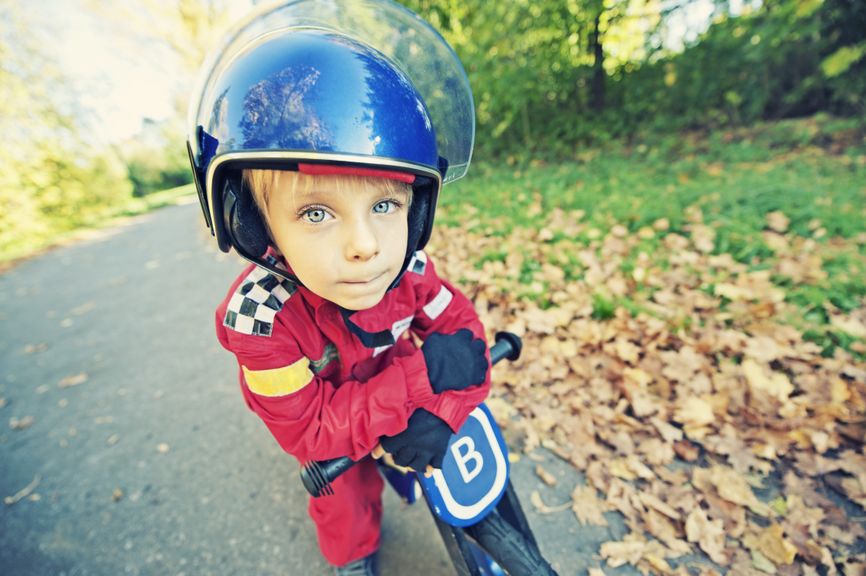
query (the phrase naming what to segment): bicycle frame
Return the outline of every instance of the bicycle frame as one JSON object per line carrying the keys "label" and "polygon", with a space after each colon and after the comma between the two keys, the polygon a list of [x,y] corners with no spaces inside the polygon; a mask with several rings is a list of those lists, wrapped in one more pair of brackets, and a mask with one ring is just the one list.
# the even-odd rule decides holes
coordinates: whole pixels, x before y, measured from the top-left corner
{"label": "bicycle frame", "polygon": [[[505,573],[493,559],[467,536],[462,527],[452,525],[443,520],[433,507],[429,500],[425,498],[446,549],[459,576],[505,576]],[[494,508],[510,524],[523,535],[532,546],[537,548],[537,542],[521,506],[514,487],[509,480],[502,496]],[[384,464],[380,466],[387,481],[403,500],[410,504],[416,502],[420,493],[415,489],[421,485],[416,482],[415,473],[405,473]],[[420,495],[426,494],[421,490]]]}

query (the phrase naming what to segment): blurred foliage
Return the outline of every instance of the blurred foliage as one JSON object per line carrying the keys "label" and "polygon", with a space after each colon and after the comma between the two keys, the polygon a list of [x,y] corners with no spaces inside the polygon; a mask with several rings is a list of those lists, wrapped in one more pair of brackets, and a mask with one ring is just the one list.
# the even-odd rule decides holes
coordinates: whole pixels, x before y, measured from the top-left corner
{"label": "blurred foliage", "polygon": [[124,166],[114,151],[92,147],[77,123],[74,96],[56,89],[63,84],[63,77],[22,31],[27,29],[27,21],[12,3],[1,2],[0,10],[0,124],[7,146],[0,160],[0,250],[4,258],[26,252],[58,234],[89,224],[104,216],[111,206],[130,197],[131,189]]}
{"label": "blurred foliage", "polygon": [[726,0],[717,0],[713,22],[705,33],[676,53],[661,48],[667,20],[690,2],[674,4],[652,0],[517,0],[506,3],[492,3],[481,0],[412,0],[404,2],[439,27],[463,61],[476,95],[479,150],[482,156],[532,152],[537,155],[570,156],[576,145],[603,143],[615,138],[692,128],[712,129],[767,120],[810,115],[822,111],[849,117],[866,117],[866,3],[859,0],[766,0],[734,17]]}
{"label": "blurred foliage", "polygon": [[133,195],[139,197],[163,190],[183,185],[191,182],[190,170],[185,147],[185,136],[182,126],[175,122],[159,122],[146,121],[140,133],[122,144],[120,154],[126,165],[129,179],[133,187]]}
{"label": "blurred foliage", "polygon": [[[17,258],[44,247],[70,231],[101,222],[110,216],[137,212],[169,201],[189,188],[175,188],[191,181],[185,150],[185,126],[179,121],[186,102],[186,93],[177,95],[177,117],[158,123],[145,120],[140,133],[125,142],[94,142],[89,136],[87,122],[93,111],[82,109],[82,95],[51,59],[32,31],[40,25],[23,6],[10,0],[0,0],[0,125],[8,146],[0,161],[0,261]],[[135,23],[161,41],[171,38],[170,45],[180,53],[192,76],[208,44],[203,40],[221,14],[218,4],[184,0],[175,6],[159,3],[117,2],[108,10],[106,4],[93,2],[87,7],[103,20],[117,26]],[[162,24],[157,28],[148,24],[157,18]],[[152,193],[174,188],[164,196]],[[134,197],[155,196],[143,202]]]}
{"label": "blurred foliage", "polygon": [[[841,153],[850,144],[862,146],[866,124],[866,2],[859,0],[744,0],[740,13],[732,13],[730,0],[715,0],[712,21],[706,31],[681,47],[670,45],[673,20],[697,0],[512,0],[504,3],[479,0],[406,0],[402,2],[430,21],[450,42],[464,63],[474,91],[478,123],[476,159],[524,163],[537,158],[571,161],[583,151],[646,142],[654,152],[669,147],[686,156],[702,152],[678,143],[683,131],[703,133],[707,139],[685,139],[695,146],[710,146],[719,133],[736,134],[737,127],[763,126],[746,137],[755,143],[742,153],[751,162],[761,145],[771,152],[781,145],[832,145]],[[175,116],[160,123],[145,122],[139,135],[125,142],[93,143],[82,120],[92,111],[80,109],[87,100],[76,94],[28,31],[39,25],[28,12],[11,0],[0,0],[0,126],[8,138],[9,152],[0,159],[0,253],[20,252],[29,241],[81,226],[148,194],[188,182],[184,116],[191,82],[205,54],[231,19],[230,0],[120,0],[110,6],[93,0],[82,3],[95,18],[142,41],[169,47],[189,74],[178,81]],[[842,123],[846,137],[822,141],[836,122]],[[766,122],[798,117],[815,117],[805,123]]]}

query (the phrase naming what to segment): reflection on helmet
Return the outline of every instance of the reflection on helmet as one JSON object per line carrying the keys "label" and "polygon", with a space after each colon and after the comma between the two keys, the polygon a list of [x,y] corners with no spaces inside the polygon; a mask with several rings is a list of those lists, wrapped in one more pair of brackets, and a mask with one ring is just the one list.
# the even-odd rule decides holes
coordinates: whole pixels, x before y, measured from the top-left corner
{"label": "reflection on helmet", "polygon": [[307,109],[304,102],[311,88],[315,86],[321,73],[311,67],[300,66],[295,68],[288,67],[254,85],[243,100],[243,114],[239,124],[244,137],[244,148],[273,148],[302,149],[308,147],[315,149],[324,149],[330,140],[314,110]]}
{"label": "reflection on helmet", "polygon": [[[213,95],[210,117],[204,119],[204,137],[214,139],[213,157],[200,157],[200,168],[206,175],[211,161],[223,155],[270,151],[286,153],[284,159],[305,157],[302,152],[358,156],[352,160],[361,163],[406,163],[434,171],[438,169],[435,133],[423,100],[406,77],[381,54],[362,44],[346,37],[318,30],[293,29],[269,35],[237,56],[228,67],[222,69],[202,101],[207,107],[209,96]],[[246,154],[248,160],[257,154]]]}

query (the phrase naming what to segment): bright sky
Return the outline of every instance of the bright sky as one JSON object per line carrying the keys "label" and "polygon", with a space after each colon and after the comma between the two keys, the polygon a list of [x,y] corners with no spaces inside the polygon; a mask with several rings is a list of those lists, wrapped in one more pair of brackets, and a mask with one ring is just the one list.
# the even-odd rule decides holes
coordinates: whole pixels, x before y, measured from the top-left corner
{"label": "bright sky", "polygon": [[[697,0],[670,15],[667,22],[669,32],[666,41],[666,47],[673,49],[678,49],[682,47],[683,43],[693,40],[705,30],[713,13],[714,6],[711,0]],[[664,1],[663,6],[669,3]]]}
{"label": "bright sky", "polygon": [[[65,76],[71,79],[73,89],[81,98],[82,107],[96,115],[91,120],[94,138],[101,141],[118,141],[138,133],[145,118],[157,120],[167,118],[173,113],[174,101],[184,81],[191,83],[194,78],[184,78],[185,72],[169,48],[154,41],[131,38],[128,30],[99,18],[85,4],[85,0],[36,0],[29,5],[25,16],[32,25],[33,34],[51,59],[57,64]],[[249,0],[227,0],[233,13],[243,14],[250,5]],[[102,8],[107,12],[112,11],[111,3]]]}
{"label": "bright sky", "polygon": [[73,91],[80,95],[82,108],[94,111],[98,117],[91,120],[95,138],[104,141],[118,140],[139,131],[143,116],[158,118],[167,116],[171,110],[171,95],[168,85],[173,74],[164,72],[173,68],[167,50],[147,50],[147,59],[136,53],[134,44],[92,17],[90,12],[77,0],[39,0],[32,3],[26,16],[34,25],[32,31],[50,59],[56,62],[64,76],[71,79]]}
{"label": "bright sky", "polygon": [[[713,14],[714,6],[712,0],[694,0],[690,3],[686,4],[679,10],[670,15],[668,21],[668,35],[666,39],[666,47],[676,50],[683,48],[684,43],[694,40],[707,29]],[[746,4],[753,5],[760,4],[762,0],[729,0],[729,7],[731,15],[740,15]],[[671,5],[675,0],[665,0],[662,5]]]}
{"label": "bright sky", "polygon": [[[85,7],[84,0],[36,0],[28,4],[26,17],[33,25],[33,34],[66,75],[73,79],[73,86],[83,98],[81,105],[97,115],[92,121],[94,139],[102,141],[118,141],[133,135],[140,129],[143,118],[162,119],[170,116],[183,71],[166,47],[129,38],[126,32],[93,16],[92,10]],[[684,41],[693,39],[706,28],[713,9],[712,0],[697,0],[669,20],[668,47],[680,47]],[[233,13],[242,14],[250,5],[250,0],[225,0]],[[732,8],[736,14],[742,4],[742,0],[732,0]]]}

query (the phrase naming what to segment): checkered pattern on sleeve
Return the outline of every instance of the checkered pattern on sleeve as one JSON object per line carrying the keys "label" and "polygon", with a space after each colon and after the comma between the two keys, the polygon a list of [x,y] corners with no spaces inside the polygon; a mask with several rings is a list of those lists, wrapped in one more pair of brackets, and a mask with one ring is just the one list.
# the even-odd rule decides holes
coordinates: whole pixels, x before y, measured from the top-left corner
{"label": "checkered pattern on sleeve", "polygon": [[423,275],[425,271],[427,263],[427,257],[424,252],[419,250],[420,251],[416,251],[409,263],[407,269],[408,270],[417,274]]}
{"label": "checkered pattern on sleeve", "polygon": [[229,301],[224,322],[225,326],[244,334],[270,337],[275,315],[281,310],[284,303],[297,289],[295,285],[287,280],[278,277],[261,268],[255,267],[241,283]]}

